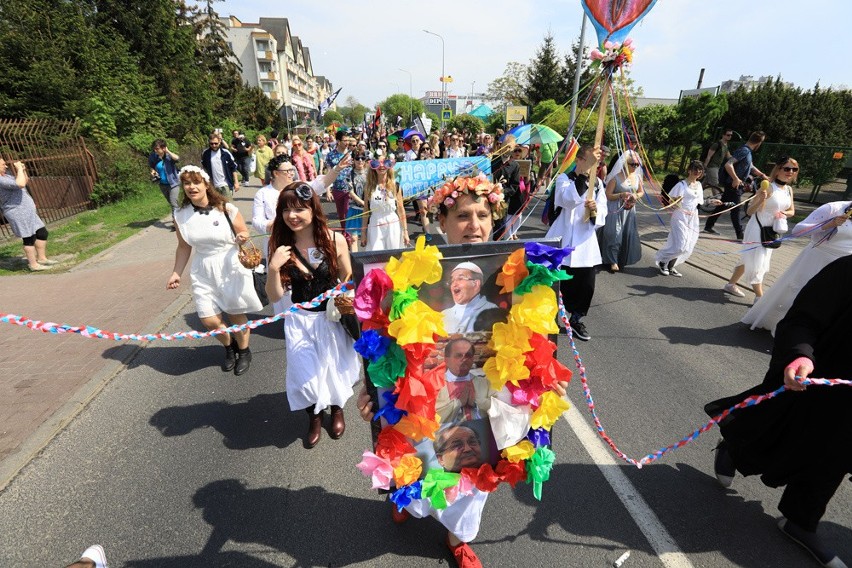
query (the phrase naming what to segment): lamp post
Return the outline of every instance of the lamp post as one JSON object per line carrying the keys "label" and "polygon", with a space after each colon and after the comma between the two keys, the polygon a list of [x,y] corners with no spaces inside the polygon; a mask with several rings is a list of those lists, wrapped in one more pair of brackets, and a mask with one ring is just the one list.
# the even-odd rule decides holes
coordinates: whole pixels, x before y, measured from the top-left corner
{"label": "lamp post", "polygon": [[441,110],[441,129],[443,130],[445,125],[444,122],[444,115],[443,111],[446,103],[445,59],[445,45],[444,38],[439,34],[423,29],[425,33],[438,37],[442,43],[442,62],[441,81],[442,85]]}
{"label": "lamp post", "polygon": [[399,68],[397,69],[409,75],[409,95],[410,99],[409,104],[410,110],[409,123],[409,127],[413,121],[413,93],[412,86],[413,76],[411,72],[405,69]]}

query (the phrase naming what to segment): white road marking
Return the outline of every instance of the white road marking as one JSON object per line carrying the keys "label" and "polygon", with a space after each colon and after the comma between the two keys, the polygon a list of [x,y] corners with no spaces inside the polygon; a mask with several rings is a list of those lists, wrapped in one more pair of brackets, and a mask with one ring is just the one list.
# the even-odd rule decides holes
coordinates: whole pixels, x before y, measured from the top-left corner
{"label": "white road marking", "polygon": [[580,416],[580,409],[586,406],[576,406],[569,398],[573,408],[564,414],[568,424],[627,510],[631,517],[647,539],[664,566],[668,568],[693,568],[692,564],[636,489],[620,469],[620,465],[594,429]]}

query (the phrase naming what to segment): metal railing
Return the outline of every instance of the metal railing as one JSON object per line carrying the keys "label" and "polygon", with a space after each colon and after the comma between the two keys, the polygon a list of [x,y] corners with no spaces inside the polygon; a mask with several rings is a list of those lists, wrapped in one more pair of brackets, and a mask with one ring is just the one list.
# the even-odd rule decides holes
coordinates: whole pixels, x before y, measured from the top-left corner
{"label": "metal railing", "polygon": [[[0,154],[8,161],[20,160],[25,164],[30,178],[27,189],[35,202],[39,216],[47,224],[72,216],[87,209],[97,176],[97,172],[94,157],[88,150],[83,139],[79,134],[80,121],[65,121],[45,118],[41,119],[0,119]],[[12,233],[6,220],[0,212],[0,238],[11,237]]]}

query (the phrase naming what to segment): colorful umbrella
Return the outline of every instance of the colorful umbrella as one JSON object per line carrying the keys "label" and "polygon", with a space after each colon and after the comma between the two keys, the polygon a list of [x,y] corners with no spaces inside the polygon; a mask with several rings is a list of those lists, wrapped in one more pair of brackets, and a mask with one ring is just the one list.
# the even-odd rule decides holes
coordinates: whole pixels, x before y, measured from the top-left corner
{"label": "colorful umbrella", "polygon": [[425,140],[425,136],[421,132],[414,128],[408,128],[403,133],[402,138],[408,140],[412,136],[418,136],[421,140]]}
{"label": "colorful umbrella", "polygon": [[557,143],[562,141],[564,137],[559,134],[551,128],[545,125],[539,124],[522,124],[510,130],[504,135],[503,140],[510,135],[514,136],[516,143],[521,144],[538,144]]}

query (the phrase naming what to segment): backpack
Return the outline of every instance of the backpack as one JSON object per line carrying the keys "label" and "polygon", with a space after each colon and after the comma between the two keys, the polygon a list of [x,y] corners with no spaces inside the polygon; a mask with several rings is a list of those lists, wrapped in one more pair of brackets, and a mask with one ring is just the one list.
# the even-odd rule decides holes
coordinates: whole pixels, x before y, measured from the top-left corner
{"label": "backpack", "polygon": [[555,184],[551,189],[545,202],[541,217],[541,222],[549,226],[552,225],[561,212],[563,208],[555,206]]}
{"label": "backpack", "polygon": [[677,174],[669,174],[664,179],[662,185],[660,198],[663,206],[667,206],[671,203],[671,199],[668,193],[682,180]]}

